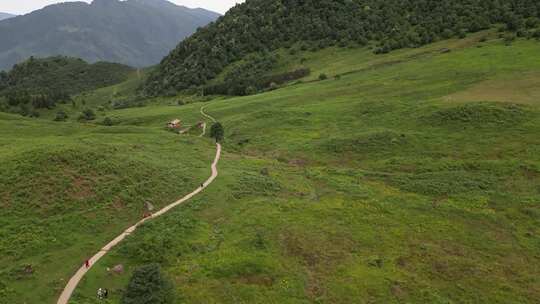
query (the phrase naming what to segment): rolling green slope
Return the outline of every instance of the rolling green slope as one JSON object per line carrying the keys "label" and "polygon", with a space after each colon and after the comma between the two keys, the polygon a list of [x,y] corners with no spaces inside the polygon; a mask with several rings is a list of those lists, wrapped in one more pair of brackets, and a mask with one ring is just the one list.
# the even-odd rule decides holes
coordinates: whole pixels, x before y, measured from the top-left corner
{"label": "rolling green slope", "polygon": [[[147,95],[159,96],[206,85],[234,63],[246,59],[254,53],[261,55],[283,48],[289,49],[292,53],[308,50],[316,51],[331,46],[370,46],[375,53],[386,53],[398,49],[420,46],[454,37],[464,37],[469,33],[474,33],[497,26],[511,37],[540,37],[540,3],[527,0],[504,1],[490,0],[307,0],[248,0],[232,9],[214,23],[198,30],[194,35],[183,41],[165,57],[143,87]],[[254,71],[252,63],[244,72],[253,81],[266,76],[263,71]]]}
{"label": "rolling green slope", "polygon": [[[218,181],[205,194],[163,218],[144,226],[103,260],[83,282],[71,303],[98,303],[94,295],[99,286],[111,289],[111,303],[118,303],[134,267],[153,262],[160,263],[176,286],[180,303],[535,303],[540,296],[538,260],[540,252],[540,137],[540,44],[533,40],[519,40],[510,45],[486,32],[460,40],[453,40],[378,56],[365,49],[332,48],[282,59],[280,64],[292,68],[299,60],[317,74],[289,86],[263,94],[206,102],[206,111],[225,125],[226,137]],[[202,103],[179,107],[155,106],[114,111],[122,125],[157,128],[164,119],[174,115],[196,120]],[[104,268],[120,264],[126,265],[127,274],[109,276]],[[317,81],[319,72],[327,75],[327,80]]]}
{"label": "rolling green slope", "polygon": [[209,164],[213,158],[214,151],[211,142],[193,138],[181,138],[164,130],[132,127],[104,127],[71,123],[55,123],[44,120],[34,120],[0,113],[0,161],[2,168],[0,175],[0,204],[2,211],[0,218],[0,303],[53,303],[69,277],[87,258],[124,229],[142,217],[146,201],[158,208],[170,203],[198,186],[209,174]]}

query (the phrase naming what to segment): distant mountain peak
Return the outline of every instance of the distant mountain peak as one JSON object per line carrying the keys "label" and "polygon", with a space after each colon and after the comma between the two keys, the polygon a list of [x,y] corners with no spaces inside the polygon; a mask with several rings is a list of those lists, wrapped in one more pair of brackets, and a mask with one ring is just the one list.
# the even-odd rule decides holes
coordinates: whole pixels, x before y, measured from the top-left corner
{"label": "distant mountain peak", "polygon": [[0,12],[0,21],[3,20],[15,17],[16,16],[8,13],[6,13]]}
{"label": "distant mountain peak", "polygon": [[89,4],[85,2],[69,2],[54,4],[26,15],[13,18],[7,22],[0,22],[0,70],[8,69],[31,56],[44,57],[64,55],[82,58],[90,63],[98,61],[116,62],[138,67],[142,67],[156,64],[183,39],[194,33],[196,29],[216,20],[220,15],[216,13],[179,6],[165,0],[95,0]]}
{"label": "distant mountain peak", "polygon": [[118,3],[121,1],[117,0],[93,0],[91,4],[94,5],[101,5],[114,3]]}

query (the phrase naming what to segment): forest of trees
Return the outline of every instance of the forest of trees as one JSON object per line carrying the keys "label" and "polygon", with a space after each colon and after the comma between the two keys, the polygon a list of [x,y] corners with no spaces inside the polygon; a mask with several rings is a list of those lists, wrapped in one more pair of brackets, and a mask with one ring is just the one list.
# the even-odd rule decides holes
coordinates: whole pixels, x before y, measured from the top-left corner
{"label": "forest of trees", "polygon": [[148,80],[142,89],[146,95],[156,95],[173,94],[178,91],[201,86],[221,73],[227,65],[240,60],[249,54],[270,52],[280,48],[287,48],[301,44],[305,48],[316,49],[336,45],[344,47],[349,45],[360,46],[368,44],[373,45],[375,53],[385,53],[402,47],[416,47],[436,41],[453,37],[462,37],[468,33],[483,30],[493,26],[503,26],[504,30],[513,31],[519,36],[540,37],[540,1],[534,0],[353,0],[249,0],[233,8],[227,14],[208,26],[200,29],[192,36],[179,44],[161,63],[159,67]]}
{"label": "forest of trees", "polygon": [[101,62],[93,64],[89,64],[80,59],[60,56],[41,59],[31,58],[24,62],[16,65],[8,72],[0,71],[0,109],[5,111],[10,109],[26,116],[31,114],[34,109],[53,109],[57,103],[67,103],[72,101],[72,95],[121,82],[127,79],[128,74],[134,70],[127,66],[118,64]]}

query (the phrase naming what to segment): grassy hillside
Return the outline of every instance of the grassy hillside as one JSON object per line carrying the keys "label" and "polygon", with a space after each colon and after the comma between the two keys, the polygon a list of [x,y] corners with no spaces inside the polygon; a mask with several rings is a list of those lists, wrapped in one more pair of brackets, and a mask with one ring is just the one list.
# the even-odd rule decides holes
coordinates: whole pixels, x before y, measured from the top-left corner
{"label": "grassy hillside", "polygon": [[71,123],[55,123],[44,120],[28,119],[0,113],[0,162],[2,166],[0,177],[0,205],[3,211],[0,220],[0,303],[53,303],[69,277],[81,263],[128,226],[142,217],[146,202],[150,202],[157,208],[171,202],[189,192],[209,175],[209,164],[215,154],[211,142],[195,138],[181,138],[160,128],[114,127],[104,127]]}
{"label": "grassy hillside", "polygon": [[[539,280],[540,228],[540,93],[537,88],[540,72],[540,44],[533,40],[519,40],[510,45],[486,32],[463,40],[453,40],[378,56],[366,49],[329,48],[316,53],[299,54],[303,64],[316,73],[297,84],[259,95],[206,102],[207,111],[226,126],[225,152],[218,180],[201,196],[163,218],[144,226],[106,257],[83,282],[71,303],[93,303],[98,286],[111,289],[111,303],[117,303],[135,266],[159,262],[175,283],[181,303],[535,303],[540,296]],[[181,107],[155,106],[114,111],[123,126],[156,129],[167,116],[197,118],[201,103]],[[104,269],[120,263],[126,265],[127,274],[109,276]],[[295,56],[283,58],[279,64],[287,68],[298,64]],[[327,80],[317,81],[319,73],[326,73]]]}
{"label": "grassy hillside", "polygon": [[[454,37],[464,37],[468,34],[498,26],[502,32],[508,32],[509,40],[516,36],[525,37],[540,37],[540,6],[537,2],[525,0],[506,2],[494,0],[346,0],[326,0],[304,1],[282,0],[249,0],[231,9],[225,16],[208,26],[200,29],[192,36],[180,43],[161,63],[142,88],[149,95],[164,95],[206,85],[236,61],[246,60],[255,53],[260,57],[278,49],[287,48],[292,53],[308,50],[316,51],[331,46],[370,46],[375,53],[386,53],[397,49],[420,46]],[[254,69],[272,62],[267,59],[258,58],[241,71],[244,77],[238,77],[226,85],[230,87],[232,83],[250,82],[239,95],[250,95],[253,89],[261,86],[259,78],[265,78],[267,69]]]}

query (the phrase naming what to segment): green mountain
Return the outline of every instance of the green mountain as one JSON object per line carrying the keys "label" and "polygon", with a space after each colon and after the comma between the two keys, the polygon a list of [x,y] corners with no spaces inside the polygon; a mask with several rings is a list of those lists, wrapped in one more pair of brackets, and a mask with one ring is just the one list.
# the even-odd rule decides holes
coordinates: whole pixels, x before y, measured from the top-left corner
{"label": "green mountain", "polygon": [[128,74],[132,72],[133,68],[121,64],[104,62],[99,62],[92,64],[88,64],[83,59],[59,56],[40,59],[31,58],[26,61],[16,65],[8,72],[0,72],[0,92],[11,90],[23,90],[33,93],[38,93],[44,90],[60,90],[69,94],[75,94],[115,84],[126,80]]}
{"label": "green mountain", "polygon": [[193,33],[196,29],[215,20],[220,15],[209,11],[178,6],[164,0],[130,0],[126,1],[110,0],[96,0],[89,4],[82,2],[71,2],[52,5],[25,15],[0,21],[0,69],[9,69],[14,64],[22,61],[31,56],[42,57],[61,55],[76,57],[91,62],[103,61],[116,62],[138,67],[156,64],[181,40]]}
{"label": "green mountain", "polygon": [[[95,303],[98,287],[110,290],[108,302],[118,304],[134,286],[128,282],[141,266],[159,262],[163,276],[171,279],[178,296],[177,303],[313,303],[336,304],[365,303],[538,303],[540,268],[534,267],[540,255],[540,42],[518,38],[510,43],[495,30],[487,30],[459,39],[449,39],[417,48],[376,55],[367,47],[348,48],[333,47],[280,54],[275,71],[295,69],[300,63],[312,72],[300,81],[271,91],[245,97],[211,98],[189,103],[187,96],[152,98],[147,106],[119,109],[106,105],[134,87],[135,76],[124,83],[86,93],[86,107],[59,104],[69,117],[65,122],[53,122],[54,116],[44,112],[38,120],[0,113],[0,294],[4,303],[57,303],[60,292],[84,261],[143,217],[148,201],[158,210],[194,190],[208,177],[216,149],[212,139],[204,136],[196,124],[206,120],[210,132],[212,121],[201,114],[201,108],[224,126],[225,136],[218,177],[207,189],[164,216],[148,221],[97,262],[81,282],[69,303]],[[77,124],[77,115],[87,107],[95,109],[96,123]],[[181,135],[164,129],[166,122],[178,118],[190,131]],[[106,269],[124,265],[124,274],[113,274]],[[147,288],[138,294],[147,297]],[[104,126],[108,118],[114,126]]]}
{"label": "green mountain", "polygon": [[[70,102],[57,104],[54,110],[38,108],[32,118],[0,112],[0,304],[57,303],[62,290],[88,257],[103,255],[82,278],[68,303],[148,303],[150,298],[162,303],[290,303],[294,304],[441,303],[538,304],[540,293],[540,235],[540,54],[538,1],[413,0],[302,0],[264,1],[250,0],[187,40],[156,69],[133,70],[121,65],[105,64],[101,70],[72,58],[32,59],[1,75],[4,92],[14,88],[32,98],[32,106],[42,106],[50,86],[60,92],[74,87]],[[149,218],[112,249],[103,247],[137,222],[195,190],[201,192],[159,217]],[[199,185],[209,177],[217,148],[211,134],[218,120],[224,131],[218,177],[203,190]],[[166,129],[168,121],[180,119],[182,131]],[[107,300],[96,299],[99,287],[110,291]],[[169,95],[149,97],[139,95],[141,85],[148,93]],[[225,90],[233,96],[204,95]],[[353,36],[362,28],[365,35]]]}
{"label": "green mountain", "polygon": [[454,37],[462,37],[468,33],[486,29],[496,24],[504,24],[506,29],[517,32],[523,36],[540,35],[540,31],[536,30],[540,13],[540,5],[539,1],[517,0],[513,1],[483,0],[390,0],[386,1],[374,0],[250,0],[232,9],[222,18],[210,25],[197,31],[194,35],[180,43],[162,62],[158,70],[149,80],[145,87],[146,94],[155,95],[173,92],[196,86],[200,86],[215,78],[230,64],[243,58],[248,54],[292,47],[315,50],[334,45],[346,46],[351,45],[370,45],[376,53],[386,53],[395,49],[420,46],[443,39]]}
{"label": "green mountain", "polygon": [[11,14],[5,13],[0,12],[0,21],[6,19],[11,18],[16,16]]}
{"label": "green mountain", "polygon": [[121,64],[104,62],[89,64],[81,59],[68,57],[57,56],[43,59],[36,59],[32,57],[26,61],[15,65],[13,69],[8,72],[0,71],[0,110],[19,113],[25,116],[38,109],[50,109],[55,108],[57,103],[65,103],[71,100],[71,96],[81,93],[116,84],[127,80],[128,76],[134,72],[133,68]]}

